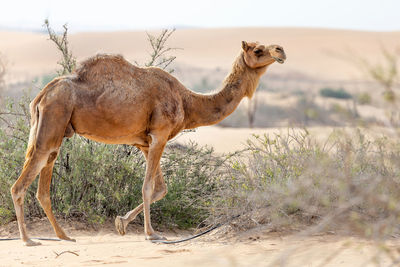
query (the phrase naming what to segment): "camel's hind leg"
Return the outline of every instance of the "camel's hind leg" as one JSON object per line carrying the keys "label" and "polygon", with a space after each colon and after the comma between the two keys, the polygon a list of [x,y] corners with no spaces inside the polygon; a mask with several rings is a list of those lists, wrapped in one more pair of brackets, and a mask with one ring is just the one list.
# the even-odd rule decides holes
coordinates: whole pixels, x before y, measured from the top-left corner
{"label": "camel's hind leg", "polygon": [[[38,120],[32,125],[28,149],[24,166],[20,176],[11,188],[11,192],[13,200],[22,241],[28,246],[39,245],[40,243],[30,240],[28,236],[24,219],[24,214],[23,205],[26,192],[28,188],[42,169],[46,167],[42,176],[47,177],[46,179],[41,179],[41,184],[45,184],[49,183],[48,175],[51,175],[48,164],[53,163],[58,150],[61,144],[70,116],[65,110],[60,111],[56,109],[53,109],[50,104],[38,117]],[[46,197],[39,196],[40,201],[46,202]],[[44,207],[47,215],[49,209],[47,203]],[[45,192],[44,186],[42,186],[43,189],[38,188],[40,192]]]}
{"label": "camel's hind leg", "polygon": [[[28,154],[24,166],[23,170],[20,176],[14,184],[11,189],[12,198],[13,200],[21,238],[25,245],[30,246],[40,245],[40,242],[35,242],[30,239],[27,234],[25,222],[24,217],[24,211],[23,207],[24,199],[27,189],[34,180],[47,161],[48,153],[44,152],[33,152],[28,150]],[[33,149],[32,147],[27,149]]]}
{"label": "camel's hind leg", "polygon": [[51,208],[50,191],[50,187],[52,175],[54,164],[58,154],[59,153],[55,151],[50,153],[47,164],[40,173],[39,183],[36,197],[39,201],[55,232],[58,238],[65,240],[76,241],[68,237],[63,230],[59,225],[56,220]]}

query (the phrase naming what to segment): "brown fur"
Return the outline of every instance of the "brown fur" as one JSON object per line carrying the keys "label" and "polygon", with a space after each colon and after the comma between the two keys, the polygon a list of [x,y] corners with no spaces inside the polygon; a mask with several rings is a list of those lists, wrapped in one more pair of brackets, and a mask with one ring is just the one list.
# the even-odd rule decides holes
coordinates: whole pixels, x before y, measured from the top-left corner
{"label": "brown fur", "polygon": [[143,194],[143,203],[122,217],[118,216],[115,221],[118,232],[124,234],[128,223],[134,219],[139,212],[144,211],[146,237],[150,239],[160,238],[154,231],[150,222],[150,204],[163,198],[167,191],[160,167],[160,158],[167,142],[182,130],[217,123],[233,112],[243,97],[251,97],[254,93],[260,77],[275,60],[282,62],[287,58],[280,46],[265,46],[254,43],[242,43],[243,50],[235,61],[231,72],[223,83],[223,88],[214,95],[197,94],[187,89],[175,78],[168,73],[158,68],[137,68],[118,55],[98,55],[83,62],[73,75],[58,78],[49,83],[36,97],[31,104],[31,130],[25,163],[21,174],[11,189],[21,237],[27,246],[39,244],[29,239],[26,230],[23,212],[23,200],[28,187],[40,171],[40,176],[37,197],[59,238],[71,240],[57,223],[52,212],[49,192],[52,171],[63,137],[69,137],[76,133],[96,141],[112,144],[127,144],[137,146],[145,155],[147,163],[146,174],[142,190]]}
{"label": "brown fur", "polygon": [[134,75],[136,67],[131,64],[127,61],[120,55],[97,54],[96,56],[89,58],[81,63],[80,67],[75,70],[76,77],[79,81],[91,83],[98,83],[103,82],[109,80],[118,80],[125,79],[130,76]]}

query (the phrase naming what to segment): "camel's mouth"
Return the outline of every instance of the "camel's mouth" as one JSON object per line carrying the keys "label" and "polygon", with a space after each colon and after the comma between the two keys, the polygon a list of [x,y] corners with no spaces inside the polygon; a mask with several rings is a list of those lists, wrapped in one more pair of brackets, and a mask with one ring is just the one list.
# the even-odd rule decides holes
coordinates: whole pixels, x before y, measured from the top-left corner
{"label": "camel's mouth", "polygon": [[281,64],[285,63],[284,62],[284,59],[279,58],[277,57],[273,57],[274,60]]}

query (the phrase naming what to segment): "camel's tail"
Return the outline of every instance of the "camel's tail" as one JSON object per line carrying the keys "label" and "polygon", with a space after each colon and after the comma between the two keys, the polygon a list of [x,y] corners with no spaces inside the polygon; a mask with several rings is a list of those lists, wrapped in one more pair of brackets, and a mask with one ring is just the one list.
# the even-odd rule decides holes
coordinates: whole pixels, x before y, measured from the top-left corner
{"label": "camel's tail", "polygon": [[[59,80],[58,79],[54,79],[54,80],[47,84],[40,92],[32,101],[30,104],[30,112],[31,116],[30,125],[31,126],[30,131],[28,146],[26,154],[26,160],[28,160],[31,156],[35,148],[36,141],[38,129],[39,120],[40,116],[39,111],[39,104],[43,97],[45,95],[49,88],[51,88],[55,86]],[[27,161],[24,163],[26,164],[28,162]]]}

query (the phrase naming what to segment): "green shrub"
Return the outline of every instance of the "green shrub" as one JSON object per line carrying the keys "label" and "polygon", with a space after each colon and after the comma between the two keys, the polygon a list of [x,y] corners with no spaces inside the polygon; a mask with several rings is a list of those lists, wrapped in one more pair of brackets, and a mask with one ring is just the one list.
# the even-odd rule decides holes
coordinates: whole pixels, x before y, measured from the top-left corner
{"label": "green shrub", "polygon": [[363,92],[365,93],[360,93],[357,97],[357,102],[361,105],[367,105],[371,104],[372,100],[371,101],[371,97],[369,93]]}
{"label": "green shrub", "polygon": [[343,99],[351,99],[352,97],[352,95],[341,88],[339,89],[327,88],[324,88],[320,89],[320,95],[324,97],[330,98]]}
{"label": "green shrub", "polygon": [[157,214],[153,217],[161,224],[172,226],[176,225],[180,227],[187,228],[203,224],[205,220],[209,217],[209,210],[210,202],[208,198],[216,189],[223,174],[223,169],[224,157],[215,156],[212,149],[205,147],[199,147],[195,143],[191,143],[187,147],[171,146],[164,152],[162,163],[162,167],[168,188],[168,193],[164,199],[152,205],[152,214]]}

